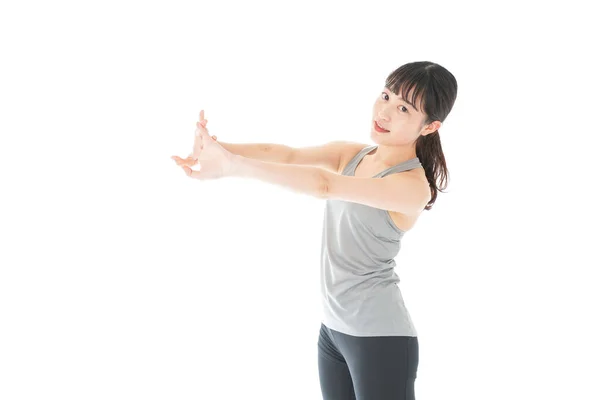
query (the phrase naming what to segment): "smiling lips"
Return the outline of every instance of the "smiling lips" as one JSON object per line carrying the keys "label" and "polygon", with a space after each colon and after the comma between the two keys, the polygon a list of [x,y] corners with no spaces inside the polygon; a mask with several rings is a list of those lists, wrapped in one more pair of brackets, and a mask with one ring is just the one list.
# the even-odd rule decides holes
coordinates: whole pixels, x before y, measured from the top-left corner
{"label": "smiling lips", "polygon": [[389,132],[389,131],[381,127],[377,122],[378,121],[374,121],[374,127],[376,131],[382,133]]}

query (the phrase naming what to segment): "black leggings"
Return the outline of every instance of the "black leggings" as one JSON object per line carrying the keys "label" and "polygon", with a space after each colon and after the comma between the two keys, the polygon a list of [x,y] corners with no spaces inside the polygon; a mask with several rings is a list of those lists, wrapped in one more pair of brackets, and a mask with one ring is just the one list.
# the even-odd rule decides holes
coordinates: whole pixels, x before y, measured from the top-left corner
{"label": "black leggings", "polygon": [[418,341],[417,337],[405,336],[392,336],[358,337],[348,335],[332,330],[321,324],[318,346],[318,366],[321,391],[324,400],[415,400],[414,384],[416,379],[419,359]]}

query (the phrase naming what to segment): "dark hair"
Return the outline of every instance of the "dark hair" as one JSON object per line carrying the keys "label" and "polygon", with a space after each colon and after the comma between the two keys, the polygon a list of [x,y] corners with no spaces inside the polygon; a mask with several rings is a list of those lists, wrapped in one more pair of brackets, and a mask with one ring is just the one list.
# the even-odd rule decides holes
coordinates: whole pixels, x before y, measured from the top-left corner
{"label": "dark hair", "polygon": [[[420,61],[405,64],[395,70],[387,77],[385,86],[397,95],[401,92],[401,97],[415,106],[418,110],[427,115],[422,127],[434,121],[443,122],[453,107],[457,94],[457,82],[454,76],[443,67],[435,63],[427,61]],[[441,145],[439,133],[438,130],[425,136],[420,135],[416,142],[416,154],[424,169],[431,191],[431,198],[424,209],[429,211],[437,199],[437,192],[446,189],[449,175]],[[416,105],[416,99],[421,96],[420,104]],[[407,95],[414,89],[410,100]]]}

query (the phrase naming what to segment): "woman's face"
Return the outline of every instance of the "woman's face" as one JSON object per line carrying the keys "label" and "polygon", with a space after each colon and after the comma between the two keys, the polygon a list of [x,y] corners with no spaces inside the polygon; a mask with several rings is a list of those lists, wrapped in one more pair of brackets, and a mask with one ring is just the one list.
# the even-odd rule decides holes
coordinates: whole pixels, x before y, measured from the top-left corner
{"label": "woman's face", "polygon": [[[371,129],[371,138],[377,143],[395,145],[400,145],[409,144],[417,140],[419,135],[431,133],[436,130],[429,131],[422,125],[426,117],[421,111],[417,111],[415,107],[388,89],[384,87],[383,91],[376,100],[373,107],[373,119]],[[380,127],[384,128],[387,132],[379,132],[376,128],[377,122]]]}

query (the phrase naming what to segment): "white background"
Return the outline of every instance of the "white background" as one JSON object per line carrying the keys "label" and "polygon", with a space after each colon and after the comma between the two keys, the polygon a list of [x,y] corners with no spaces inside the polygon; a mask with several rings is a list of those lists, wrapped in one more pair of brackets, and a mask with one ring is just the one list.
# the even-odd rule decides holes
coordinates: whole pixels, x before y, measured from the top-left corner
{"label": "white background", "polygon": [[188,155],[199,110],[205,108],[211,134],[226,142],[318,145],[334,139],[370,143],[371,110],[388,74],[404,63],[425,60],[440,63],[457,77],[459,98],[440,132],[450,178],[448,188],[405,237],[397,260],[401,291],[419,334],[420,358],[416,388],[417,399],[599,399],[600,390],[594,382],[600,370],[598,270],[598,107],[597,18],[583,2],[517,2],[481,3],[252,1],[124,2],[4,1],[0,9],[1,64],[0,225],[0,399],[321,399],[317,365],[317,342],[320,323],[319,262],[324,201],[257,180],[232,178],[210,181],[191,180],[169,157]]}

